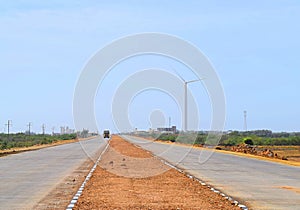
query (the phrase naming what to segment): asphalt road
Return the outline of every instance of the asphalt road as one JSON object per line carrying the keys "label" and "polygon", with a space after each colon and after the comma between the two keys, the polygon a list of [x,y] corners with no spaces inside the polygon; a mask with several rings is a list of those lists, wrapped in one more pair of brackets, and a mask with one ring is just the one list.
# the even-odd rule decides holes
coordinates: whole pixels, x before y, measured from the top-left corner
{"label": "asphalt road", "polygon": [[281,209],[300,209],[300,167],[290,166],[269,161],[265,161],[233,155],[215,152],[210,156],[211,151],[200,149],[193,149],[188,147],[176,145],[168,145],[127,136],[123,136],[128,140],[140,146],[145,149],[150,151],[154,154],[163,158],[169,162],[187,171],[191,174],[197,177],[225,193],[235,198],[254,209]]}
{"label": "asphalt road", "polygon": [[97,158],[97,153],[105,147],[105,141],[98,137],[93,139],[84,141],[52,147],[2,157],[0,157],[0,209],[30,209],[49,193],[54,187],[75,170],[89,158],[93,160]]}

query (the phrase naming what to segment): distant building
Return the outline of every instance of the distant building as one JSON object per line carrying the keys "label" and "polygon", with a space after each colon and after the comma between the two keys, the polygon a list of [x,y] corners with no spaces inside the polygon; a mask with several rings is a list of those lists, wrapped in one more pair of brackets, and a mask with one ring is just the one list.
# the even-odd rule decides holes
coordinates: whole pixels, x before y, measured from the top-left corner
{"label": "distant building", "polygon": [[64,127],[66,126],[61,126],[60,129],[61,130],[60,133],[61,135],[66,134],[71,134],[75,133],[75,129],[70,129],[68,126]]}
{"label": "distant building", "polygon": [[60,132],[61,135],[65,134],[65,128],[66,127],[62,126],[60,128],[61,131]]}
{"label": "distant building", "polygon": [[165,128],[167,127],[161,128],[157,128],[157,132],[158,131],[162,133],[171,133],[175,134],[177,131],[176,126],[171,126],[173,127],[169,127]]}

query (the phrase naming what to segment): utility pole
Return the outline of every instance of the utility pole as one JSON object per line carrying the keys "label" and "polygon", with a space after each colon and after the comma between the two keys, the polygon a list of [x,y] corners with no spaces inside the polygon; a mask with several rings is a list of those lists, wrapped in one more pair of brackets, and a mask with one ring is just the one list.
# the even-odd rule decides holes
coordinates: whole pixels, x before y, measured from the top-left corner
{"label": "utility pole", "polygon": [[10,132],[10,127],[12,126],[11,121],[12,120],[8,120],[7,124],[5,124],[7,127],[8,140],[10,140],[10,136],[9,138]]}
{"label": "utility pole", "polygon": [[28,126],[29,136],[31,135],[31,129],[32,123],[30,121],[27,126]]}
{"label": "utility pole", "polygon": [[44,136],[45,134],[45,124],[43,124],[42,127],[42,132]]}
{"label": "utility pole", "polygon": [[54,135],[55,129],[55,127],[52,127],[52,135]]}

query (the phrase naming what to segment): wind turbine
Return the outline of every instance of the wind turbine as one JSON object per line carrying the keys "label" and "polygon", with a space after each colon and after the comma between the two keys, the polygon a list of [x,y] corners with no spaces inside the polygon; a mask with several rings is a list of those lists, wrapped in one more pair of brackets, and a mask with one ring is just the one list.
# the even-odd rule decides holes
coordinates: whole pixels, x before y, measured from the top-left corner
{"label": "wind turbine", "polygon": [[187,129],[187,122],[188,110],[187,89],[189,87],[187,87],[189,83],[191,83],[199,81],[206,79],[204,78],[198,79],[187,81],[181,76],[178,73],[173,67],[172,69],[183,82],[184,84],[184,130],[186,133]]}

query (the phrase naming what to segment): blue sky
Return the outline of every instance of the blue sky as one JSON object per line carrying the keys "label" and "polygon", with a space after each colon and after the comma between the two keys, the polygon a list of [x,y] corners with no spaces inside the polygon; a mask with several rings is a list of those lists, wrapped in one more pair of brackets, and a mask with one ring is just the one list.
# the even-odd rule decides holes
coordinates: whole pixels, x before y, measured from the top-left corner
{"label": "blue sky", "polygon": [[[0,70],[1,76],[0,131],[4,131],[4,125],[8,119],[12,120],[14,132],[25,131],[27,122],[32,122],[34,132],[41,132],[41,126],[44,122],[49,133],[54,125],[56,132],[61,124],[73,127],[72,104],[75,85],[82,69],[92,55],[106,45],[116,39],[130,34],[146,32],[158,32],[176,35],[194,44],[210,59],[222,83],[226,97],[226,121],[225,130],[243,130],[243,111],[248,110],[248,129],[270,129],[276,131],[299,131],[300,105],[299,91],[300,87],[300,24],[300,2],[296,0],[230,1],[189,1],[185,2],[165,1],[67,1],[56,1],[46,2],[34,0],[1,1],[0,5]],[[124,78],[140,69],[155,67],[170,70],[173,65],[186,80],[194,78],[185,68],[174,62],[167,59],[146,56],[125,62],[116,67],[106,79],[95,98],[97,120],[100,130],[104,128],[113,128],[110,111],[111,96],[118,85]],[[181,125],[179,113],[171,99],[159,93],[152,92],[136,98],[131,107],[131,118],[137,127],[144,129],[148,128],[147,119],[151,110],[158,109],[165,110],[165,117],[172,116],[172,124]],[[210,108],[209,101],[201,84],[192,84],[189,89],[194,93],[201,110],[200,129],[210,129]],[[108,98],[106,103],[102,102],[103,96]],[[121,68],[128,69],[120,74]]]}

